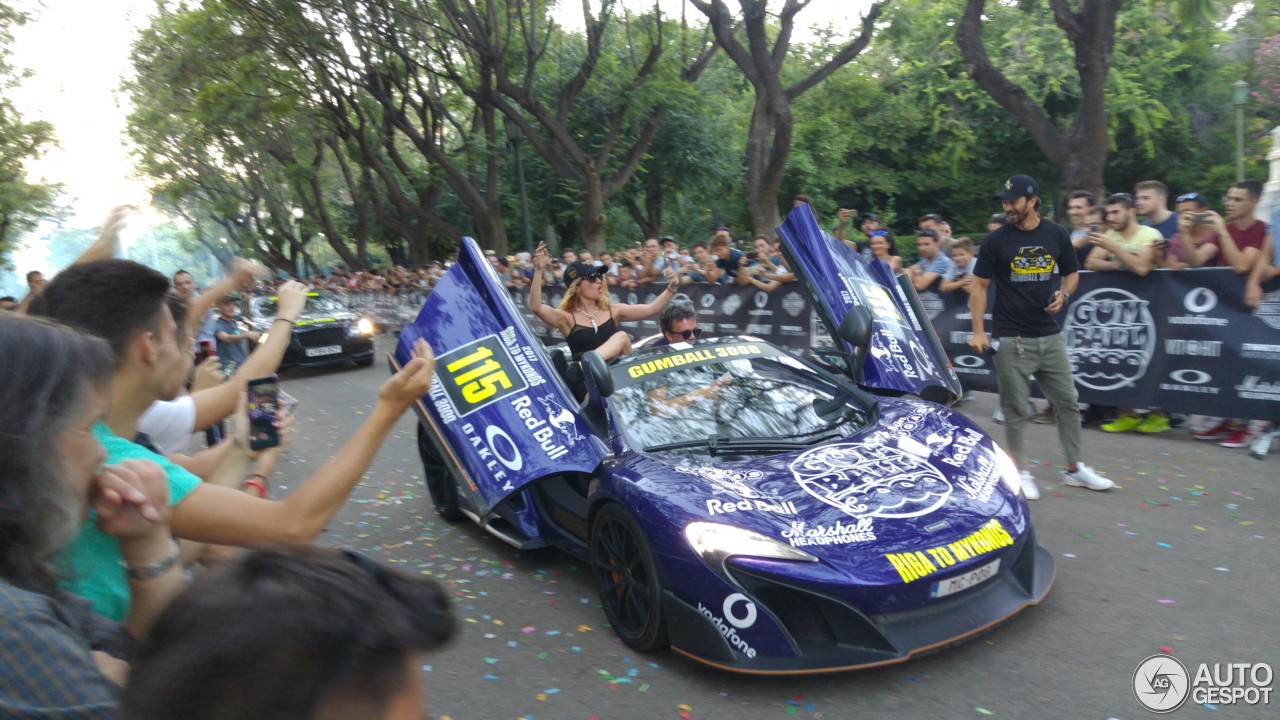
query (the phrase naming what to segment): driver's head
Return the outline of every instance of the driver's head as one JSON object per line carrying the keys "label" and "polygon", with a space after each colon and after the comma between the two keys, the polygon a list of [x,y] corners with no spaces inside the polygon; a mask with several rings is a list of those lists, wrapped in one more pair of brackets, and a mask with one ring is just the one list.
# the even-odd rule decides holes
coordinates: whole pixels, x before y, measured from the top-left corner
{"label": "driver's head", "polygon": [[697,339],[699,331],[695,307],[691,303],[684,301],[673,301],[663,310],[660,316],[660,328],[665,339],[670,343],[681,342],[687,342]]}

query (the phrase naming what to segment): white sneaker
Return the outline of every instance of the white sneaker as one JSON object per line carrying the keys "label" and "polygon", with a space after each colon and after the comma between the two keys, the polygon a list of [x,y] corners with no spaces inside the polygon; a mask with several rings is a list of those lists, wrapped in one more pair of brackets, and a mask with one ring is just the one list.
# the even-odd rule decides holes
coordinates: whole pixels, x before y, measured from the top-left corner
{"label": "white sneaker", "polygon": [[999,424],[1003,424],[1005,421],[1005,417],[1003,413],[1002,408],[997,407],[993,414],[993,421]]}
{"label": "white sneaker", "polygon": [[1075,473],[1063,469],[1062,474],[1064,483],[1071,486],[1082,487],[1097,491],[1104,491],[1114,487],[1115,482],[1101,476],[1082,462],[1080,462]]}
{"label": "white sneaker", "polygon": [[1020,474],[1021,487],[1024,495],[1027,501],[1040,499],[1040,492],[1032,474],[1028,471],[1023,470]]}

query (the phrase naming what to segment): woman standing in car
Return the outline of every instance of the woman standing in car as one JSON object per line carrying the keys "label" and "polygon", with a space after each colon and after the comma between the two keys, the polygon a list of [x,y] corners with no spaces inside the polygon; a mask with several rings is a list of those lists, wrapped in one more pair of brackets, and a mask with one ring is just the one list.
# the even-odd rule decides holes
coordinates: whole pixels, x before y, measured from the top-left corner
{"label": "woman standing in car", "polygon": [[611,304],[607,286],[607,269],[578,261],[569,263],[563,273],[565,293],[557,309],[543,304],[541,294],[544,271],[550,261],[545,244],[539,244],[534,256],[535,271],[532,276],[529,305],[531,311],[565,337],[574,359],[579,359],[585,352],[595,350],[606,362],[631,351],[630,337],[617,326],[623,322],[641,320],[655,316],[668,304],[678,288],[678,280],[671,270],[664,272],[668,285],[653,302],[643,305]]}

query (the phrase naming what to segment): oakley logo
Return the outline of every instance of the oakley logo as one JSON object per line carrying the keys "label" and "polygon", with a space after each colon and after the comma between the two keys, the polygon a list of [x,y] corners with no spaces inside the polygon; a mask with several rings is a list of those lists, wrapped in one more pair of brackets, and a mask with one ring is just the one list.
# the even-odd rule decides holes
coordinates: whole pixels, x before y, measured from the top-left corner
{"label": "oakley logo", "polygon": [[1212,377],[1208,374],[1202,371],[1191,369],[1181,369],[1170,373],[1169,377],[1176,382],[1191,385],[1201,385],[1212,381]]}

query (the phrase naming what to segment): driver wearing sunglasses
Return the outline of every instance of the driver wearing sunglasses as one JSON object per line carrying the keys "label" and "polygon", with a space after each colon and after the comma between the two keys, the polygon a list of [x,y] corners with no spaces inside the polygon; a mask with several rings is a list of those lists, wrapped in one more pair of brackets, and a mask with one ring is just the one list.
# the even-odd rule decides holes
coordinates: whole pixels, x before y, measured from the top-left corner
{"label": "driver wearing sunglasses", "polygon": [[663,337],[661,341],[656,342],[655,345],[667,345],[683,342],[692,342],[700,337],[696,311],[692,303],[685,301],[674,301],[664,308],[660,316],[659,323]]}

